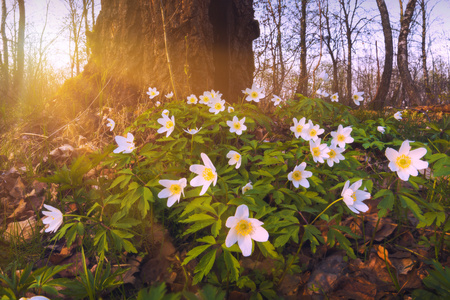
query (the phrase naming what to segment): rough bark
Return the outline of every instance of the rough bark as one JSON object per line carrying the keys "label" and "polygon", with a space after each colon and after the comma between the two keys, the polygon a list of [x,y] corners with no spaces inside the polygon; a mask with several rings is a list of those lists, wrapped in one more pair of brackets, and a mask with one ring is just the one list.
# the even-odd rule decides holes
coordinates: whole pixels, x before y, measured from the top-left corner
{"label": "rough bark", "polygon": [[1,33],[3,44],[3,52],[2,73],[3,81],[2,85],[2,89],[4,93],[9,91],[9,58],[8,43],[6,33],[6,0],[2,0],[2,7],[1,28]]}
{"label": "rough bark", "polygon": [[420,4],[422,12],[422,38],[421,42],[422,58],[423,80],[424,88],[425,86],[426,100],[427,104],[431,104],[433,96],[429,85],[429,79],[427,65],[427,61],[426,40],[426,36],[427,32],[426,28],[427,24],[426,5],[426,1],[425,0],[421,0]]}
{"label": "rough bark", "polygon": [[302,0],[301,3],[300,36],[300,47],[301,51],[300,56],[300,74],[296,90],[296,94],[301,94],[305,96],[308,94],[307,87],[307,79],[308,79],[306,59],[307,58],[306,35],[306,16],[307,0]]}
{"label": "rough bark", "polygon": [[14,84],[14,88],[17,93],[21,93],[22,89],[23,80],[24,72],[24,65],[25,55],[24,51],[25,37],[25,7],[24,0],[18,0],[19,14],[18,38],[17,43],[17,68],[15,73]]}
{"label": "rough bark", "polygon": [[380,83],[377,90],[375,97],[371,104],[373,109],[378,110],[382,109],[386,100],[389,90],[393,64],[393,47],[392,32],[389,18],[389,14],[384,0],[377,0],[377,3],[380,14],[384,37],[385,47],[385,59],[383,72]]}
{"label": "rough bark", "polygon": [[[253,0],[188,0],[184,1],[174,0],[102,0],[102,7],[93,31],[88,37],[91,45],[91,58],[85,70],[85,75],[105,73],[116,82],[120,82],[123,89],[128,89],[128,95],[141,95],[149,87],[156,87],[162,94],[173,91],[180,99],[192,93],[199,95],[206,90],[216,89],[223,93],[223,98],[230,102],[236,102],[242,95],[241,90],[251,86],[254,67],[252,41],[259,36],[259,25],[254,19]],[[166,22],[163,27],[162,16]]]}
{"label": "rough bark", "polygon": [[405,91],[408,96],[411,105],[420,105],[420,97],[418,92],[416,86],[415,86],[408,68],[408,54],[407,39],[410,29],[410,24],[414,13],[415,7],[417,0],[409,0],[401,21],[401,25],[400,32],[398,40],[398,46],[397,63],[400,75]]}

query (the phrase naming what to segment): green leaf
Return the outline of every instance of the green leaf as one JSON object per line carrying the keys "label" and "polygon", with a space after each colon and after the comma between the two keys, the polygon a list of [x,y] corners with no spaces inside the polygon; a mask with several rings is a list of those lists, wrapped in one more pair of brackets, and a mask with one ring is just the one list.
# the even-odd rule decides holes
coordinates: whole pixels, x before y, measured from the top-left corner
{"label": "green leaf", "polygon": [[216,256],[217,249],[215,249],[211,251],[204,255],[196,267],[194,271],[196,274],[193,279],[193,283],[194,285],[198,283],[202,280],[204,276],[208,274],[214,264]]}
{"label": "green leaf", "polygon": [[275,250],[275,247],[269,242],[271,241],[268,241],[264,242],[256,242],[256,243],[264,256],[267,257],[274,258],[272,259],[277,259],[279,255],[278,254]]}
{"label": "green leaf", "polygon": [[197,257],[207,249],[213,245],[211,244],[206,244],[208,245],[204,245],[198,246],[192,249],[188,252],[186,257],[182,263],[182,265],[184,265],[188,264],[191,260],[196,258]]}
{"label": "green leaf", "polygon": [[225,249],[223,250],[225,263],[227,268],[230,272],[232,281],[237,281],[240,273],[239,271],[240,267],[240,264],[238,260],[233,256],[231,252]]}

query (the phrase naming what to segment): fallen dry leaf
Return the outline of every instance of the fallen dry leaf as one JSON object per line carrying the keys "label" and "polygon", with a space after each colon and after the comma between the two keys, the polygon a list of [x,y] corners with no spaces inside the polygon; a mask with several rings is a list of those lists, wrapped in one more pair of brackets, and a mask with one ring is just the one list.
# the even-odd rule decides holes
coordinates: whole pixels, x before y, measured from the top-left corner
{"label": "fallen dry leaf", "polygon": [[11,222],[4,233],[4,239],[11,242],[14,241],[20,241],[24,242],[29,241],[32,237],[36,229],[36,220],[34,216],[33,216],[28,219],[23,221],[15,222]]}

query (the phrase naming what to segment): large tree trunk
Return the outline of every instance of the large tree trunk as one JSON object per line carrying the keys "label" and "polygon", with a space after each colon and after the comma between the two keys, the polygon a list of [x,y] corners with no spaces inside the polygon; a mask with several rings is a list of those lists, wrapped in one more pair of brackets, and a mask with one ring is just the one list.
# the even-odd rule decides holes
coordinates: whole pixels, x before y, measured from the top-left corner
{"label": "large tree trunk", "polygon": [[102,7],[93,31],[88,37],[91,44],[91,58],[85,70],[85,75],[102,73],[120,83],[122,88],[128,90],[126,98],[134,99],[138,97],[130,97],[130,92],[136,96],[143,95],[147,87],[156,87],[163,94],[173,91],[178,98],[184,98],[192,93],[198,95],[207,90],[215,89],[223,93],[223,98],[229,102],[235,102],[243,96],[241,90],[251,86],[254,68],[252,41],[259,36],[259,25],[254,19],[253,0],[102,0]]}
{"label": "large tree trunk", "polygon": [[398,40],[398,46],[397,63],[401,78],[405,91],[408,96],[411,105],[420,105],[420,98],[417,90],[411,77],[408,67],[408,56],[407,39],[410,29],[410,25],[414,11],[417,0],[409,0],[401,21],[401,25],[400,32]]}
{"label": "large tree trunk", "polygon": [[2,92],[3,94],[8,93],[9,87],[9,55],[7,38],[6,33],[6,0],[2,0],[2,7],[1,28],[1,33],[3,44],[3,52],[2,73],[3,80],[2,85]]}
{"label": "large tree trunk", "polygon": [[427,24],[426,7],[426,2],[425,0],[421,0],[420,4],[422,12],[422,39],[421,43],[422,53],[422,59],[423,79],[423,83],[425,88],[426,102],[429,106],[433,101],[431,100],[434,98],[431,91],[429,84],[429,79],[427,65],[427,61],[426,40],[426,28]]}
{"label": "large tree trunk", "polygon": [[300,47],[301,51],[300,56],[300,74],[296,90],[296,94],[301,94],[305,96],[308,94],[307,87],[307,79],[308,79],[306,59],[307,58],[306,35],[306,16],[307,0],[301,0],[301,4],[300,35]]}
{"label": "large tree trunk", "polygon": [[18,0],[19,14],[18,38],[17,45],[17,69],[15,73],[14,84],[14,88],[16,93],[19,98],[22,91],[22,86],[24,74],[24,65],[25,55],[24,51],[25,37],[25,7],[24,0]]}
{"label": "large tree trunk", "polygon": [[383,72],[382,77],[372,104],[373,109],[378,110],[382,109],[389,91],[391,77],[392,73],[393,61],[393,47],[392,32],[389,18],[389,14],[384,0],[377,0],[377,3],[381,18],[382,25],[384,37],[385,47],[385,59]]}

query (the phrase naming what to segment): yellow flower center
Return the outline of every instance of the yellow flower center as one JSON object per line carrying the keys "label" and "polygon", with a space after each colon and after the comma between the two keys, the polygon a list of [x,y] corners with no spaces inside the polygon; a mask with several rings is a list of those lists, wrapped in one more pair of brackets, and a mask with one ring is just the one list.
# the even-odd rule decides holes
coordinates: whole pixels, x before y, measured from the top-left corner
{"label": "yellow flower center", "polygon": [[233,125],[234,129],[238,129],[237,130],[241,128],[241,126],[240,122],[235,122]]}
{"label": "yellow flower center", "polygon": [[312,150],[313,156],[320,156],[320,151],[319,147],[314,147]]}
{"label": "yellow flower center", "polygon": [[328,153],[330,159],[333,159],[336,155],[336,154],[335,150],[331,149],[330,150]]}
{"label": "yellow flower center", "polygon": [[397,158],[396,163],[400,168],[408,168],[411,164],[411,159],[410,157],[403,154]]}
{"label": "yellow flower center", "polygon": [[251,93],[251,97],[253,98],[257,98],[258,97],[258,93],[254,91]]}
{"label": "yellow flower center", "polygon": [[355,100],[358,100],[359,98],[359,96],[357,95],[353,95],[353,99]]}
{"label": "yellow flower center", "polygon": [[353,202],[356,202],[357,201],[356,194],[354,191],[352,195],[351,196],[351,197],[353,200]]}
{"label": "yellow flower center", "polygon": [[237,232],[238,235],[245,236],[251,234],[253,230],[252,224],[249,221],[245,220],[240,220],[236,226],[235,228]]}
{"label": "yellow flower center", "polygon": [[293,172],[292,176],[293,180],[298,181],[300,181],[302,179],[302,175],[300,171],[297,170]]}
{"label": "yellow flower center", "polygon": [[216,110],[220,110],[222,108],[222,104],[219,102],[217,102],[214,107],[215,107]]}
{"label": "yellow flower center", "polygon": [[174,125],[172,121],[167,121],[166,124],[166,128],[170,129],[170,127],[171,129]]}
{"label": "yellow flower center", "polygon": [[315,136],[317,133],[318,132],[314,129],[311,129],[310,132],[310,136]]}
{"label": "yellow flower center", "polygon": [[215,177],[215,176],[211,168],[205,168],[203,171],[202,175],[205,181],[212,181]]}
{"label": "yellow flower center", "polygon": [[172,195],[176,195],[181,193],[181,186],[178,184],[173,184],[169,187],[169,191],[170,191]]}
{"label": "yellow flower center", "polygon": [[340,143],[341,142],[345,141],[345,136],[343,134],[339,134],[337,137],[337,139]]}
{"label": "yellow flower center", "polygon": [[243,189],[243,193],[245,193],[250,190],[252,189],[248,186],[244,186]]}
{"label": "yellow flower center", "polygon": [[241,156],[239,155],[241,154],[235,154],[234,156],[234,160],[239,161]]}
{"label": "yellow flower center", "polygon": [[229,110],[229,112],[234,112],[234,108],[230,107]]}
{"label": "yellow flower center", "polygon": [[206,97],[206,95],[203,99],[204,102],[207,103],[209,102],[209,97]]}
{"label": "yellow flower center", "polygon": [[302,132],[303,128],[303,126],[301,125],[297,125],[296,129],[298,133],[299,132]]}

